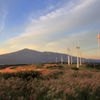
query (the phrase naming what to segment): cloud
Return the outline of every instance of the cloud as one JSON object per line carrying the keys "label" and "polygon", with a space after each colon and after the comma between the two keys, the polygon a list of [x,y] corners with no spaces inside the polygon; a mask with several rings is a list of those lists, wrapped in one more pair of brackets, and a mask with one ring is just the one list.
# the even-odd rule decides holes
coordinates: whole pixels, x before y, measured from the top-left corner
{"label": "cloud", "polygon": [[5,21],[7,14],[8,13],[6,8],[6,4],[1,0],[0,3],[0,31],[2,31],[5,25]]}
{"label": "cloud", "polygon": [[67,33],[80,30],[84,30],[85,28],[89,28],[99,24],[100,22],[100,15],[99,11],[100,1],[95,0],[97,1],[94,2],[94,0],[89,0],[87,3],[87,0],[83,1],[85,2],[81,2],[81,4],[75,5],[76,6],[70,9],[66,8],[68,7],[63,7],[51,12],[46,15],[40,16],[39,20],[35,20],[35,19],[32,20],[30,25],[29,26],[26,30],[27,32],[31,32],[31,35],[38,34],[42,35],[55,34],[66,32]]}
{"label": "cloud", "polygon": [[[68,46],[73,45],[70,47],[74,47],[78,41],[81,41],[81,43],[80,43],[83,48],[85,48],[89,46],[91,47],[92,45],[94,46],[96,42],[95,41],[96,38],[93,39],[90,39],[90,35],[92,38],[96,36],[95,33],[97,31],[93,31],[94,30],[96,26],[100,26],[100,15],[99,11],[100,7],[100,0],[74,0],[64,4],[63,6],[60,6],[60,8],[52,6],[51,9],[49,6],[48,9],[47,8],[46,13],[42,13],[43,11],[41,10],[38,15],[38,19],[35,18],[31,16],[29,19],[31,19],[30,22],[26,28],[25,26],[25,32],[21,33],[18,37],[15,37],[11,39],[6,41],[6,44],[10,46],[24,46],[30,44],[38,47],[35,49],[44,50],[48,50],[62,52],[67,52],[64,50],[58,49],[60,48],[64,49]],[[92,31],[89,31],[91,30],[92,28]],[[66,44],[66,47],[65,46]]]}
{"label": "cloud", "polygon": [[[47,44],[42,48],[45,48],[45,51],[50,51],[55,52],[53,51],[67,54],[68,52],[67,53],[67,48],[70,48],[71,50],[71,54],[74,56],[76,56],[76,51],[75,47],[78,46],[80,47],[80,50],[78,51],[82,52],[82,57],[87,57],[88,55],[88,58],[93,56],[93,54],[95,58],[99,57],[97,54],[97,47],[98,49],[97,44],[98,46],[97,41],[97,33],[95,32],[98,32],[94,30],[90,30],[88,31],[80,32],[76,34],[77,33],[73,34],[75,35],[71,34],[68,36],[63,37],[62,39],[62,36],[59,40],[50,42],[51,43],[47,42]],[[79,43],[77,46],[78,41]],[[42,50],[43,52],[43,49]]]}

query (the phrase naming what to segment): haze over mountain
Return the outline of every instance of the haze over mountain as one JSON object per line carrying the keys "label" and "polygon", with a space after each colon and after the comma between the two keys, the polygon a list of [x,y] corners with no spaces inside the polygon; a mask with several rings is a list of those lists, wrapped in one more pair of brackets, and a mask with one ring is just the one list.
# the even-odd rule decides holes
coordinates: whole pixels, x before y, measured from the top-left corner
{"label": "haze over mountain", "polygon": [[[59,59],[57,59],[59,63],[60,60],[62,55],[63,59],[64,60],[62,61],[67,62],[67,56],[69,55],[65,54],[50,52],[41,52],[33,50],[27,49],[22,49],[22,50],[11,53],[0,55],[0,64],[20,64],[35,63],[42,63],[51,62],[55,62],[56,61],[56,57]],[[76,57],[73,57],[73,62],[77,61],[76,60]]]}

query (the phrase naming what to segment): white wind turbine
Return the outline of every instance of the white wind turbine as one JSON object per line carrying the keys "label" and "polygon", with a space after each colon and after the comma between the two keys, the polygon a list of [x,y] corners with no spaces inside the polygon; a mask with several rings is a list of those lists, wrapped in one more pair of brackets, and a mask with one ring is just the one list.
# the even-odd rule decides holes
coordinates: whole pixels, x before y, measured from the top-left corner
{"label": "white wind turbine", "polygon": [[98,36],[98,47],[100,50],[100,33]]}
{"label": "white wind turbine", "polygon": [[81,57],[82,52],[78,52],[80,53],[80,66],[82,64]]}
{"label": "white wind turbine", "polygon": [[71,66],[73,62],[72,57],[72,53],[71,55]]}
{"label": "white wind turbine", "polygon": [[[76,47],[77,53],[77,68],[79,68],[79,51],[80,47],[76,46],[75,49]],[[78,41],[78,44],[77,45],[80,43]]]}
{"label": "white wind turbine", "polygon": [[70,53],[71,49],[67,48],[68,54],[68,65],[70,65]]}
{"label": "white wind turbine", "polygon": [[100,49],[100,34],[96,37],[98,37],[98,54],[100,51],[99,52]]}
{"label": "white wind turbine", "polygon": [[61,54],[61,64],[63,64],[63,58]]}

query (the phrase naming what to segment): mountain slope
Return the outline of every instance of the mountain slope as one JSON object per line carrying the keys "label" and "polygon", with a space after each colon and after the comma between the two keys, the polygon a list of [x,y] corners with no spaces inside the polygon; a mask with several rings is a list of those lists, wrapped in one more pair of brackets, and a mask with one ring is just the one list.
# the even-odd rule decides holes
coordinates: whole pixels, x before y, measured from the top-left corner
{"label": "mountain slope", "polygon": [[[55,62],[56,60],[56,56],[58,58],[57,61],[59,62],[61,58],[61,55],[63,57],[63,61],[65,62],[69,61],[67,60],[68,56],[67,54],[56,53],[52,52],[41,52],[33,50],[28,49],[25,49],[11,53],[0,55],[0,64],[21,64],[36,63],[42,63],[51,62]],[[100,60],[89,59],[89,62],[99,62],[100,64]],[[73,62],[76,62],[76,57],[73,57]],[[88,60],[83,58],[86,63],[87,61]]]}
{"label": "mountain slope", "polygon": [[57,57],[58,57],[58,61],[60,61],[61,54],[63,57],[65,62],[66,60],[67,62],[67,55],[65,54],[56,53],[50,52],[41,52],[33,50],[28,49],[24,49],[16,52],[6,54],[0,55],[0,64],[16,64],[31,63],[40,63],[51,62],[55,62],[56,58]]}

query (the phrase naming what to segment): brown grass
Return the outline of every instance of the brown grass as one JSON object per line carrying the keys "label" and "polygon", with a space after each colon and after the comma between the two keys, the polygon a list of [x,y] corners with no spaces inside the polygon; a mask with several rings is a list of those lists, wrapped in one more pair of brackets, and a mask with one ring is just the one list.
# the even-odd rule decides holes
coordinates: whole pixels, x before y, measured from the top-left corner
{"label": "brown grass", "polygon": [[61,71],[58,69],[46,69],[46,67],[53,66],[59,66],[56,64],[45,64],[43,67],[43,69],[35,69],[38,67],[36,65],[28,66],[18,66],[14,69],[13,69],[15,66],[5,68],[5,69],[0,70],[0,73],[10,73],[22,71],[29,71],[27,70],[39,71],[43,74],[45,74],[55,71]]}

